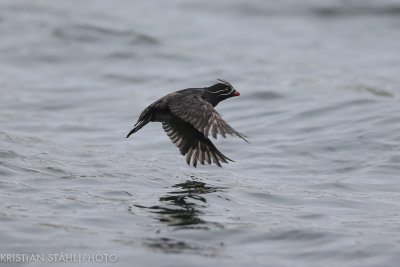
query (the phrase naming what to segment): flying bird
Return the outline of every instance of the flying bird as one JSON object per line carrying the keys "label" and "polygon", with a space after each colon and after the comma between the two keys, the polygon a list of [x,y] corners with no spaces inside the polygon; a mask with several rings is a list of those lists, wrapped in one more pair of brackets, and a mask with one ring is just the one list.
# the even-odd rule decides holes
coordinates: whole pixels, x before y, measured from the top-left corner
{"label": "flying bird", "polygon": [[238,91],[234,89],[232,85],[226,81],[218,79],[219,83],[203,88],[190,88],[177,91],[169,94],[156,101],[143,110],[133,129],[127,134],[126,138],[139,130],[149,122],[161,122],[164,130],[168,136],[179,149],[181,154],[186,156],[186,161],[189,166],[191,161],[193,166],[196,167],[199,161],[203,166],[206,161],[209,164],[214,163],[221,168],[221,162],[226,163],[233,160],[227,157],[220,152],[209,139],[209,134],[216,139],[218,134],[226,138],[226,134],[235,135],[248,142],[243,134],[239,133],[230,126],[214,108],[220,102],[228,98],[241,95]]}

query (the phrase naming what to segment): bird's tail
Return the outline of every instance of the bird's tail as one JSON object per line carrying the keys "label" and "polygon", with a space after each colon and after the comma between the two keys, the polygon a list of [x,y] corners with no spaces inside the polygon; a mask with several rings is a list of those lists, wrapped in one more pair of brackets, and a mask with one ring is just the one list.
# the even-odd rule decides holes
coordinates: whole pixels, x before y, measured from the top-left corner
{"label": "bird's tail", "polygon": [[135,123],[135,127],[127,134],[126,138],[127,138],[131,135],[139,130],[149,122],[150,121],[142,121],[138,122],[136,125]]}
{"label": "bird's tail", "polygon": [[138,120],[134,126],[134,128],[127,134],[126,138],[127,138],[131,135],[139,130],[148,123],[150,122],[151,116],[150,110],[148,108],[143,111]]}

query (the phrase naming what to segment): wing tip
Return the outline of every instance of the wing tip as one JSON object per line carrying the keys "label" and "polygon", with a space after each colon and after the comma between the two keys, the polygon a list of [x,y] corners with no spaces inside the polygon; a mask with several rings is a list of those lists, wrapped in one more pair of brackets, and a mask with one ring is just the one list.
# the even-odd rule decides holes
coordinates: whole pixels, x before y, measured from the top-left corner
{"label": "wing tip", "polygon": [[197,164],[206,165],[206,163],[209,165],[215,164],[217,166],[221,168],[222,168],[221,162],[222,163],[230,164],[229,163],[228,161],[232,162],[236,162],[235,161],[227,157],[221,153],[216,155],[219,155],[214,158],[212,158],[212,160],[208,161],[206,160],[202,162],[199,158],[196,159],[194,153],[189,157],[186,154],[186,162],[188,166],[192,166],[195,168],[197,168]]}

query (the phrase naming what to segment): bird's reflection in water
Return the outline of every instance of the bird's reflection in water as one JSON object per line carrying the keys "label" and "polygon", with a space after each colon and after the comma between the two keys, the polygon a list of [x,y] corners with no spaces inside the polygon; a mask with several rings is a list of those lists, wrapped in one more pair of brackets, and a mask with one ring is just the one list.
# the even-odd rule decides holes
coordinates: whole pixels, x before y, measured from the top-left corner
{"label": "bird's reflection in water", "polygon": [[216,187],[205,184],[207,183],[191,180],[186,182],[177,184],[173,186],[174,190],[168,193],[167,195],[160,197],[160,202],[164,205],[159,205],[148,207],[139,206],[142,208],[150,209],[153,213],[157,214],[157,219],[171,226],[194,227],[196,224],[196,228],[206,228],[206,226],[201,227],[200,225],[207,223],[199,217],[203,212],[207,205],[207,200],[203,195],[223,190],[223,187]]}

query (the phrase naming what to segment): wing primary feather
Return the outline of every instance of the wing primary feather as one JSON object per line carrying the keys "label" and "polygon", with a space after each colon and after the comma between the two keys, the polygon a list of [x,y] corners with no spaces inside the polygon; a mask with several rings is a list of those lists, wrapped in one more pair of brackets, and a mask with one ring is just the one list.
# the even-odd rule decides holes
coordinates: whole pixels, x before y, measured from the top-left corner
{"label": "wing primary feather", "polygon": [[217,139],[217,126],[213,123],[211,131],[212,131],[212,134],[213,138]]}
{"label": "wing primary feather", "polygon": [[213,161],[217,166],[222,167],[217,158],[214,152],[211,152],[212,157]]}
{"label": "wing primary feather", "polygon": [[204,143],[200,143],[202,142],[199,143],[201,148],[200,153],[200,162],[203,166],[204,165],[205,151]]}
{"label": "wing primary feather", "polygon": [[[217,166],[222,167],[220,162],[227,163],[232,160],[222,154],[207,137],[205,137],[203,133],[197,130],[194,126],[187,122],[181,119],[177,118],[167,122],[162,123],[164,129],[169,137],[172,141],[179,149],[181,154],[186,157],[186,164],[195,166],[196,168],[198,163],[204,165],[206,161],[209,164],[215,163]],[[217,125],[213,124],[213,127],[218,127]]]}
{"label": "wing primary feather", "polygon": [[198,152],[199,152],[197,148],[195,146],[193,149],[194,151],[192,157],[192,164],[196,169],[197,165],[198,157]]}
{"label": "wing primary feather", "polygon": [[210,152],[207,150],[205,152],[205,160],[209,163],[207,164],[211,164]]}
{"label": "wing primary feather", "polygon": [[186,161],[189,166],[190,164],[192,152],[192,149],[190,148],[186,156]]}

